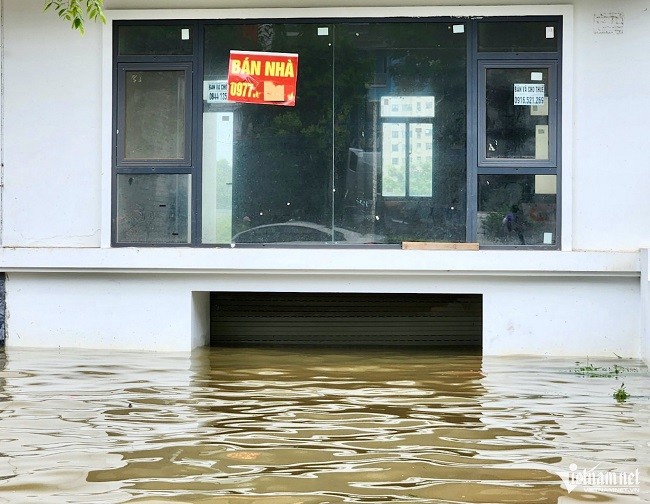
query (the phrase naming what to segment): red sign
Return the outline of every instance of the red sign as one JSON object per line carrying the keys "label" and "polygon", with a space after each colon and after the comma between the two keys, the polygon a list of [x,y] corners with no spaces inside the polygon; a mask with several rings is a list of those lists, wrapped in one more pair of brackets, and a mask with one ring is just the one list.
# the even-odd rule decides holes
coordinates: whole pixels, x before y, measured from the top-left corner
{"label": "red sign", "polygon": [[228,79],[227,83],[228,101],[248,103],[295,106],[298,65],[298,54],[284,53],[242,51],[232,50],[230,54]]}

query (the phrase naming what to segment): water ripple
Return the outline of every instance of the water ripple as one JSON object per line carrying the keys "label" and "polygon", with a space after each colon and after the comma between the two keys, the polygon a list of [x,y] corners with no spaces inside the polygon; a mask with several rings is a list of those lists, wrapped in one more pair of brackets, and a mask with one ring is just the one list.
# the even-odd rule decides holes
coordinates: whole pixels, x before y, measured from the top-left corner
{"label": "water ripple", "polygon": [[[572,372],[574,360],[534,358],[490,359],[474,355],[413,351],[346,351],[315,349],[212,349],[186,355],[15,350],[0,359],[0,502],[24,503],[205,502],[249,503],[480,502],[636,502],[642,497],[566,488],[559,475],[571,466],[617,471],[639,469],[647,481],[650,445],[650,405],[648,371],[640,362],[625,362],[636,371],[619,378],[587,378]],[[633,396],[626,404],[616,404],[611,395],[622,379]]]}

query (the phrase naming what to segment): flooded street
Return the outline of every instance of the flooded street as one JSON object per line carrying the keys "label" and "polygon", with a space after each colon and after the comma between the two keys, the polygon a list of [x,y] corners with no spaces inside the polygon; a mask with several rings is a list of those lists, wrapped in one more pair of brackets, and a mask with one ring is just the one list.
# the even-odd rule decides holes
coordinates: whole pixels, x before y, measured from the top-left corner
{"label": "flooded street", "polygon": [[[476,354],[437,350],[290,348],[212,348],[188,355],[74,350],[8,350],[0,355],[0,502],[23,503],[210,503],[332,503],[393,502],[420,503],[637,502],[647,499],[650,458],[650,381],[647,369],[640,361],[592,359],[593,363],[607,369],[623,365],[621,372],[589,377],[579,372],[574,359],[517,358],[484,358]],[[573,476],[629,473],[617,491],[593,491]],[[611,395],[623,383],[632,397],[620,405]],[[634,492],[634,474],[639,474],[641,495],[625,496]]]}

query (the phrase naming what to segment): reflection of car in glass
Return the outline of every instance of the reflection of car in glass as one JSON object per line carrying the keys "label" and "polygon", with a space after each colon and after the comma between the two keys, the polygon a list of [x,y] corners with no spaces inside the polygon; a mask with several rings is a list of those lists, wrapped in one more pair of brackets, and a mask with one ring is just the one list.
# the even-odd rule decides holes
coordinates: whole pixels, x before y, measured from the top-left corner
{"label": "reflection of car in glass", "polygon": [[264,244],[280,243],[291,244],[342,242],[352,244],[362,244],[385,243],[385,236],[361,233],[337,227],[332,228],[314,223],[299,221],[290,221],[281,223],[262,225],[238,233],[232,237],[231,243]]}

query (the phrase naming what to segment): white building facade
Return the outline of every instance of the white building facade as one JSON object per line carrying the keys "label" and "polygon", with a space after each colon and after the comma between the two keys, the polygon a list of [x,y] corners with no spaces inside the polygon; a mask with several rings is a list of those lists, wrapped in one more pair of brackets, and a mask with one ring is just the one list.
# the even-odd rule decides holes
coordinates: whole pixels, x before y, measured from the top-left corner
{"label": "white building facade", "polygon": [[[39,0],[2,0],[2,222],[0,270],[6,274],[6,346],[188,351],[211,342],[219,293],[367,294],[474,296],[480,304],[480,344],[485,355],[530,354],[650,358],[649,189],[646,161],[650,27],[650,13],[644,0],[549,2],[425,2],[419,6],[396,6],[388,2],[267,2],[106,0],[107,25],[88,24],[83,38],[43,8]],[[256,57],[297,55],[295,97],[269,95],[255,103],[232,99],[230,50]]]}

